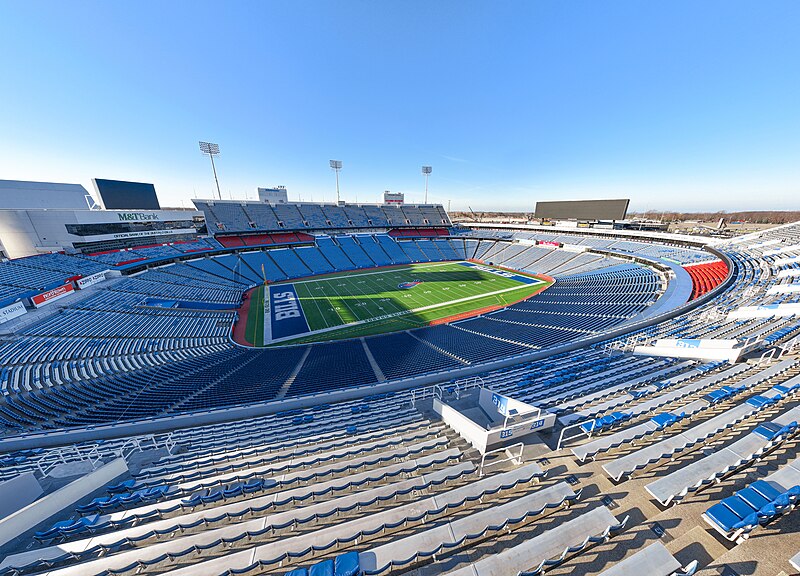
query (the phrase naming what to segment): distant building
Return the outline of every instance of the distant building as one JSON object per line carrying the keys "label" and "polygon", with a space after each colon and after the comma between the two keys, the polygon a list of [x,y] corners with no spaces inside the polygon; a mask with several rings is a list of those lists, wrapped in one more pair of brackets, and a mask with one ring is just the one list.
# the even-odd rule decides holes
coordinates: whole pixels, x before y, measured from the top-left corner
{"label": "distant building", "polygon": [[283,185],[270,188],[258,188],[258,197],[260,201],[272,204],[288,204],[288,194],[286,189]]}
{"label": "distant building", "polygon": [[205,217],[201,211],[176,210],[102,210],[96,205],[92,196],[82,185],[33,182],[0,181],[0,258],[17,258],[41,253],[59,251],[88,253],[129,247],[145,244],[155,244],[195,239],[198,233],[206,233]]}
{"label": "distant building", "polygon": [[400,205],[404,204],[404,193],[393,193],[388,190],[383,193],[383,200],[384,204],[389,204]]}

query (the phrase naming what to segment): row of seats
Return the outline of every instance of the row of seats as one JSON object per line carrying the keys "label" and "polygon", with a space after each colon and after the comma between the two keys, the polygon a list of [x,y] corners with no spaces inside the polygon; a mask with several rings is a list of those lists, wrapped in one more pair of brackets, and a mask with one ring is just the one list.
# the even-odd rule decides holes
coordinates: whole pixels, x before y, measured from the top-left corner
{"label": "row of seats", "polygon": [[710,262],[706,262],[690,265],[684,267],[690,275],[693,285],[691,299],[697,298],[716,288],[720,284],[724,281],[728,273],[728,269],[726,264],[720,260]]}
{"label": "row of seats", "polygon": [[441,205],[401,205],[317,204],[308,203],[272,204],[250,201],[215,201],[193,200],[196,207],[203,212],[210,229],[216,232],[275,231],[285,230],[294,231],[313,229],[320,230],[366,228],[391,228],[400,226],[431,227],[452,226],[449,218]]}

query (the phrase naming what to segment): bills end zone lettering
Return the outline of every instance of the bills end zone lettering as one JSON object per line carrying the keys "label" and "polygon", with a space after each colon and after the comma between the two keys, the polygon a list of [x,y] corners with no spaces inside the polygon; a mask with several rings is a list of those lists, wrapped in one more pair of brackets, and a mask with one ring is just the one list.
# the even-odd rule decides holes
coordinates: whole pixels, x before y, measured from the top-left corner
{"label": "bills end zone lettering", "polygon": [[309,328],[293,284],[285,284],[283,285],[273,285],[269,287],[270,307],[270,321],[273,340],[306,333]]}

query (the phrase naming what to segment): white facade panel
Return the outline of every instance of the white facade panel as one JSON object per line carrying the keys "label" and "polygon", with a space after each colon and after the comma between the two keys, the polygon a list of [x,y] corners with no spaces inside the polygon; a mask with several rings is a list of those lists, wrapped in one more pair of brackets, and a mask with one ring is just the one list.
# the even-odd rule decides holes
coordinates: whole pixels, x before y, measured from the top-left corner
{"label": "white facade panel", "polygon": [[[190,222],[203,219],[203,213],[199,211],[161,210],[154,211],[98,210],[0,210],[0,247],[8,258],[17,258],[47,252],[66,250],[70,251],[80,244],[129,239],[194,235],[197,229],[188,225],[172,229],[148,229],[148,223],[161,222]],[[107,225],[108,229],[100,233],[82,235],[71,233],[67,228],[71,225]],[[125,230],[126,225],[143,223],[142,229],[133,231]]]}
{"label": "white facade panel", "polygon": [[76,184],[37,182],[5,180],[0,180],[0,209],[62,209],[87,210],[88,206],[86,196],[90,194],[82,185]]}

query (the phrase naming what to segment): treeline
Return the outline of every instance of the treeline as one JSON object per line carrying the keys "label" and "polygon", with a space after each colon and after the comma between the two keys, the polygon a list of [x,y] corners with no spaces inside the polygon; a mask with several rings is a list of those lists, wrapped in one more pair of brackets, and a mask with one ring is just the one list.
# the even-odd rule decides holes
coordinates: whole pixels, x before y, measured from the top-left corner
{"label": "treeline", "polygon": [[628,217],[639,217],[670,222],[693,220],[705,222],[717,222],[723,217],[727,225],[733,222],[743,222],[759,224],[782,224],[800,221],[800,211],[746,211],[728,212],[724,211],[712,212],[673,212],[648,211],[639,213],[629,213]]}
{"label": "treeline", "polygon": [[[689,221],[712,222],[716,223],[723,217],[727,225],[733,222],[742,222],[758,224],[782,224],[800,221],[800,211],[746,211],[728,212],[724,211],[712,212],[691,212],[653,211],[633,212],[628,213],[628,218],[645,218],[659,221],[674,222]],[[533,219],[533,214],[521,212],[475,212],[479,219],[488,219],[517,218]],[[473,214],[469,212],[454,211],[450,213],[451,218],[459,219],[464,218],[473,219]]]}

